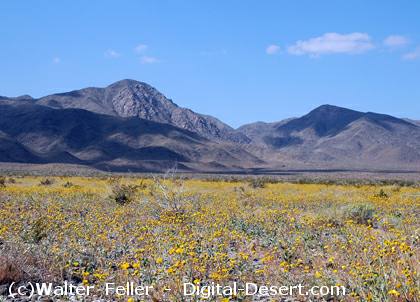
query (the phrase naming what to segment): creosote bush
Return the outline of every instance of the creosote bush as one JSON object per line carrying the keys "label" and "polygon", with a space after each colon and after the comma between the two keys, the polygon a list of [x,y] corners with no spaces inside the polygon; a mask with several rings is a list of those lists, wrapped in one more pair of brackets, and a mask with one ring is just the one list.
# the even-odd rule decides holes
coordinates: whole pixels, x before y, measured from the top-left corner
{"label": "creosote bush", "polygon": [[139,187],[135,185],[132,185],[122,184],[117,183],[113,185],[112,192],[110,198],[120,205],[124,205],[129,203],[133,201],[135,199],[135,195]]}

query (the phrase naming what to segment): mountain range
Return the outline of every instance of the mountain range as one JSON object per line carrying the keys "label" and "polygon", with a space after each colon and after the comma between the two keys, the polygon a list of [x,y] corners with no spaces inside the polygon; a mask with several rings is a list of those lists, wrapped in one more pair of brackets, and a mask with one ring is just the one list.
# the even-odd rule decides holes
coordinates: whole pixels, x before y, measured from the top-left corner
{"label": "mountain range", "polygon": [[258,122],[242,126],[236,129],[211,116],[201,114],[179,106],[148,84],[132,80],[122,80],[103,88],[89,88],[51,95],[35,99],[27,95],[16,97],[0,97],[0,162],[78,164],[111,171],[163,171],[176,165],[179,170],[220,172],[235,171],[243,172],[290,169],[350,169],[379,170],[384,169],[420,171],[420,122],[371,112],[366,113],[330,105],[322,105],[303,116],[272,123]]}

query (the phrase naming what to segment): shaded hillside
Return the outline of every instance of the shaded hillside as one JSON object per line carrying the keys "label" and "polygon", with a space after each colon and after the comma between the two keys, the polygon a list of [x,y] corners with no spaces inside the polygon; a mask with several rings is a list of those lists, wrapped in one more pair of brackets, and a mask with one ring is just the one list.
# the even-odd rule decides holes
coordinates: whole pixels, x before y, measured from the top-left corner
{"label": "shaded hillside", "polygon": [[0,97],[0,162],[64,163],[87,165],[114,170],[164,170],[176,163],[184,170],[205,171],[217,171],[253,169],[314,168],[329,169],[333,168],[354,169],[420,169],[420,129],[419,122],[371,112],[366,113],[330,105],[322,105],[303,116],[272,123],[258,122],[242,126],[235,130],[214,117],[203,115],[178,106],[150,85],[132,80],[123,80],[102,88],[89,88],[51,95],[38,99],[25,95],[16,98]]}
{"label": "shaded hillside", "polygon": [[257,144],[264,144],[264,138],[271,136],[276,135],[276,131],[278,127],[285,124],[294,119],[293,117],[288,119],[277,122],[268,123],[264,122],[257,122],[249,124],[244,125],[238,128],[236,131],[245,135],[250,139],[252,143]]}
{"label": "shaded hillside", "polygon": [[121,167],[142,168],[148,162],[155,162],[147,166],[159,166],[163,163],[170,164],[181,163],[186,167],[190,163],[196,166],[202,164],[204,168],[216,162],[222,167],[227,167],[247,165],[256,165],[259,161],[253,156],[242,150],[228,144],[220,144],[204,138],[195,133],[169,125],[137,118],[124,118],[98,114],[84,110],[76,109],[53,109],[43,106],[22,104],[24,105],[0,105],[0,130],[3,135],[0,161],[73,163],[80,164]]}
{"label": "shaded hillside", "polygon": [[405,119],[404,120],[410,123],[414,124],[418,126],[420,126],[420,121],[419,120]]}
{"label": "shaded hillside", "polygon": [[330,165],[351,167],[355,165],[370,167],[374,166],[379,167],[420,166],[420,127],[401,119],[387,115],[372,113],[365,113],[329,105],[323,105],[304,116],[272,127],[267,132],[261,131],[258,143],[269,149],[264,155],[272,160],[279,159],[289,159],[302,162],[322,165],[327,167]]}

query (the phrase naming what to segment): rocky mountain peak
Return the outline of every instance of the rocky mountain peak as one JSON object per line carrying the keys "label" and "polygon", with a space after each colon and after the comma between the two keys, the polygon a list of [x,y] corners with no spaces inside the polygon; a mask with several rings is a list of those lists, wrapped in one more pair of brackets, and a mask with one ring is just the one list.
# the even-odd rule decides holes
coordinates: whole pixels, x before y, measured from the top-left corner
{"label": "rocky mountain peak", "polygon": [[125,79],[114,83],[104,88],[87,88],[79,90],[47,96],[38,100],[38,104],[55,108],[70,108],[83,109],[98,113],[123,117],[137,117],[157,122],[170,124],[187,130],[195,132],[207,138],[212,139],[223,140],[244,143],[251,141],[244,134],[235,132],[232,128],[215,118],[210,116],[200,114],[188,109],[180,107],[173,102],[153,87],[143,82],[129,79]]}
{"label": "rocky mountain peak", "polygon": [[166,123],[171,123],[171,119],[172,111],[177,109],[179,107],[153,87],[145,83],[133,80],[123,80],[112,84],[105,88],[105,98],[108,99],[116,115],[123,117],[131,117],[135,116],[154,121]]}

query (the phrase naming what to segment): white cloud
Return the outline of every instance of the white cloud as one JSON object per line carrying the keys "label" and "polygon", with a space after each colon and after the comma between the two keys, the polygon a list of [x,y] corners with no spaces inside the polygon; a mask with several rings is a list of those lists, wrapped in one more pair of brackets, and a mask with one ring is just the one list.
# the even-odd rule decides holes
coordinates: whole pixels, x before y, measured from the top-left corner
{"label": "white cloud", "polygon": [[391,35],[384,39],[383,44],[388,47],[394,48],[396,47],[400,47],[408,44],[409,42],[409,41],[406,37],[399,35]]}
{"label": "white cloud", "polygon": [[148,45],[144,44],[138,44],[134,49],[134,50],[138,55],[142,55],[140,57],[140,63],[143,64],[152,64],[159,63],[160,61],[159,59],[153,56],[147,55],[144,54],[147,53],[148,47]]}
{"label": "white cloud", "polygon": [[270,55],[273,55],[279,52],[280,51],[280,47],[277,45],[271,44],[273,45],[269,45],[266,49],[266,53]]}
{"label": "white cloud", "polygon": [[158,63],[161,61],[158,58],[150,56],[143,56],[140,58],[140,62],[143,64],[151,64]]}
{"label": "white cloud", "polygon": [[52,63],[57,64],[61,63],[61,58],[57,57],[55,57],[52,59]]}
{"label": "white cloud", "polygon": [[137,53],[141,53],[145,52],[148,48],[148,45],[144,44],[140,44],[136,46],[134,50]]}
{"label": "white cloud", "polygon": [[110,58],[117,58],[121,56],[121,54],[116,51],[112,49],[108,49],[105,53],[105,55],[104,53],[105,57]]}
{"label": "white cloud", "polygon": [[306,40],[300,40],[288,48],[288,52],[293,55],[305,55],[305,54],[316,57],[325,54],[361,54],[374,48],[374,46],[369,35],[365,33],[360,33],[356,32],[348,34],[326,33],[324,35]]}
{"label": "white cloud", "polygon": [[403,55],[403,59],[408,60],[413,60],[420,59],[420,46],[418,47],[414,50],[411,52],[407,53]]}

